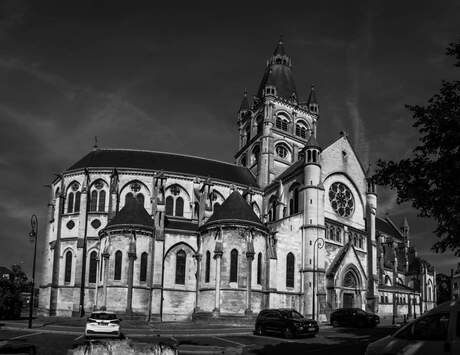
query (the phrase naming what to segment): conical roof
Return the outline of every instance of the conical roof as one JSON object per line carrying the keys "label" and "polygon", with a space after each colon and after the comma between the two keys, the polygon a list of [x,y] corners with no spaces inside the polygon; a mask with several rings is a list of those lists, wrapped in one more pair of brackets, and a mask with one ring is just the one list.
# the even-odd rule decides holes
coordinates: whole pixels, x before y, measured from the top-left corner
{"label": "conical roof", "polygon": [[149,214],[145,209],[143,205],[134,198],[127,198],[126,202],[124,206],[121,210],[117,212],[113,219],[107,224],[106,229],[111,227],[123,225],[133,225],[146,227],[152,230],[154,226],[154,222]]}
{"label": "conical roof", "polygon": [[247,94],[247,90],[245,90],[244,93],[244,95],[240,105],[239,111],[246,111],[250,109],[249,100],[248,102]]}
{"label": "conical roof", "polygon": [[283,41],[280,39],[274,52],[267,65],[262,79],[259,86],[257,94],[257,98],[263,98],[264,94],[264,90],[266,86],[274,86],[276,89],[276,96],[287,100],[291,100],[298,97],[296,88],[291,68],[291,61],[285,50]]}
{"label": "conical roof", "polygon": [[261,229],[266,229],[266,228],[254,212],[251,207],[237,191],[233,191],[229,196],[222,204],[219,208],[218,207],[204,225],[204,227],[207,227],[215,225],[237,224],[242,225],[247,225],[257,227]]}
{"label": "conical roof", "polygon": [[305,146],[305,148],[316,148],[321,149],[321,147],[317,141],[314,134],[312,133],[309,138]]}
{"label": "conical roof", "polygon": [[314,104],[318,104],[314,87],[312,84],[309,96],[307,101],[307,105]]}

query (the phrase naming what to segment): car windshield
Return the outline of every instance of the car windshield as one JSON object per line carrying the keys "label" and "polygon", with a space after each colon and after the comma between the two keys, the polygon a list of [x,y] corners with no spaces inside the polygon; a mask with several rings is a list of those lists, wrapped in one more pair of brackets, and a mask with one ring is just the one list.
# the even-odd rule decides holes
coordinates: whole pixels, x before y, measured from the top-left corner
{"label": "car windshield", "polygon": [[286,311],[282,312],[283,316],[288,317],[286,318],[298,319],[302,319],[304,318],[301,314],[296,311],[292,310],[293,311]]}
{"label": "car windshield", "polygon": [[90,317],[90,318],[100,320],[112,320],[117,319],[117,316],[115,314],[107,313],[92,313]]}
{"label": "car windshield", "polygon": [[361,315],[366,315],[367,313],[361,309],[357,309],[356,312]]}

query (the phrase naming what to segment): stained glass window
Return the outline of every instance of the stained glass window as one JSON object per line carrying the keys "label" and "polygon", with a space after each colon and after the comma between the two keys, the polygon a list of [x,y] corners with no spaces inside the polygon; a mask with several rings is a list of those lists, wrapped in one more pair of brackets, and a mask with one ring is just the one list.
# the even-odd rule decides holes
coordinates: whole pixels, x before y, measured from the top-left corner
{"label": "stained glass window", "polygon": [[353,195],[350,189],[344,184],[339,182],[334,182],[331,186],[329,190],[329,199],[332,207],[336,213],[343,217],[349,217],[353,214],[354,208],[354,200]]}

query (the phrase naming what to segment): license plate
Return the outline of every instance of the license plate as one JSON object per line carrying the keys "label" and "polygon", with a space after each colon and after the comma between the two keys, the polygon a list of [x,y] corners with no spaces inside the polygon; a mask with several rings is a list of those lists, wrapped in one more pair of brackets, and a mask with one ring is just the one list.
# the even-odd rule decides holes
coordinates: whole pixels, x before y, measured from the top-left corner
{"label": "license plate", "polygon": [[101,322],[100,325],[108,325],[108,322]]}
{"label": "license plate", "polygon": [[309,327],[308,329],[309,331],[313,331],[317,329],[314,327]]}

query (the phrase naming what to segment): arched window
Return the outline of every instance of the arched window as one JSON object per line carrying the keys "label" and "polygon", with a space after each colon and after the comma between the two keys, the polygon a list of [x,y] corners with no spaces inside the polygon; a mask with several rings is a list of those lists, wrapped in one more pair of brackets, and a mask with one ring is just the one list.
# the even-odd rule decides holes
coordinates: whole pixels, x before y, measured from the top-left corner
{"label": "arched window", "polygon": [[144,251],[141,255],[140,270],[140,280],[141,282],[145,282],[147,279],[147,270],[148,254],[145,252]]}
{"label": "arched window", "polygon": [[81,193],[82,192],[78,191],[76,193],[74,209],[74,212],[79,212],[80,210]]}
{"label": "arched window", "polygon": [[175,216],[179,216],[181,217],[183,216],[184,208],[184,200],[180,197],[178,197],[175,202],[176,202],[176,205]]}
{"label": "arched window", "polygon": [[289,160],[290,158],[289,150],[286,145],[282,144],[277,144],[275,148],[276,155],[280,158]]}
{"label": "arched window", "polygon": [[254,212],[257,216],[258,217],[260,218],[261,217],[260,210],[260,209],[255,201],[254,203],[253,201],[252,206]]}
{"label": "arched window", "polygon": [[251,165],[255,164],[258,164],[260,155],[260,149],[259,145],[255,145],[252,151],[251,157],[251,161],[250,163]]}
{"label": "arched window", "polygon": [[263,253],[259,252],[257,260],[257,284],[261,285],[262,283],[262,254]]}
{"label": "arched window", "polygon": [[92,212],[96,211],[97,205],[97,200],[98,194],[97,190],[93,190],[91,193],[90,198],[90,206],[89,211]]}
{"label": "arched window", "polygon": [[121,251],[117,251],[115,254],[115,261],[114,276],[114,280],[121,280],[122,261],[122,253]]}
{"label": "arched window", "polygon": [[176,284],[180,284],[185,285],[185,281],[186,261],[186,254],[184,250],[179,250],[176,254],[176,265],[175,282]]}
{"label": "arched window", "polygon": [[138,193],[136,196],[136,199],[138,203],[142,206],[144,206],[144,201],[145,199],[143,194],[142,193]]}
{"label": "arched window", "polygon": [[208,283],[210,282],[210,271],[211,255],[210,251],[208,251],[206,252],[205,267],[205,282]]}
{"label": "arched window", "polygon": [[89,283],[94,283],[96,282],[97,272],[97,253],[96,251],[92,251],[90,254],[89,263]]}
{"label": "arched window", "polygon": [[295,259],[294,254],[290,252],[290,253],[287,254],[286,263],[286,287],[294,287],[295,264]]}
{"label": "arched window", "polygon": [[71,251],[67,251],[65,257],[65,272],[64,281],[68,283],[72,282],[71,281],[72,267],[72,253]]}
{"label": "arched window", "polygon": [[174,200],[172,196],[167,196],[169,197],[166,197],[165,211],[166,215],[173,215],[173,206]]}
{"label": "arched window", "polygon": [[296,135],[302,138],[306,139],[307,133],[307,129],[304,123],[302,122],[298,122],[296,125]]}
{"label": "arched window", "polygon": [[72,192],[71,191],[68,195],[68,202],[67,209],[67,213],[73,213],[74,199],[74,193]]}
{"label": "arched window", "polygon": [[229,282],[237,282],[238,262],[238,251],[235,249],[233,249],[230,254],[230,277]]}
{"label": "arched window", "polygon": [[288,126],[289,120],[286,118],[281,116],[277,116],[276,121],[276,127],[282,130],[286,131],[288,130]]}
{"label": "arched window", "polygon": [[125,205],[129,202],[127,201],[131,201],[129,200],[134,198],[134,195],[130,192],[126,194],[125,199]]}
{"label": "arched window", "polygon": [[357,288],[358,284],[357,279],[353,271],[352,272],[351,270],[347,272],[344,277],[343,284],[344,287]]}
{"label": "arched window", "polygon": [[291,215],[295,214],[299,212],[299,186],[296,182],[290,187],[289,192],[289,214]]}
{"label": "arched window", "polygon": [[105,190],[101,190],[99,194],[99,198],[98,209],[99,212],[104,212],[105,210],[105,206],[106,194]]}
{"label": "arched window", "polygon": [[196,202],[194,204],[194,217],[197,218],[199,217],[199,204],[200,203]]}
{"label": "arched window", "polygon": [[392,283],[390,278],[387,274],[385,277],[385,285],[390,286],[392,285]]}

